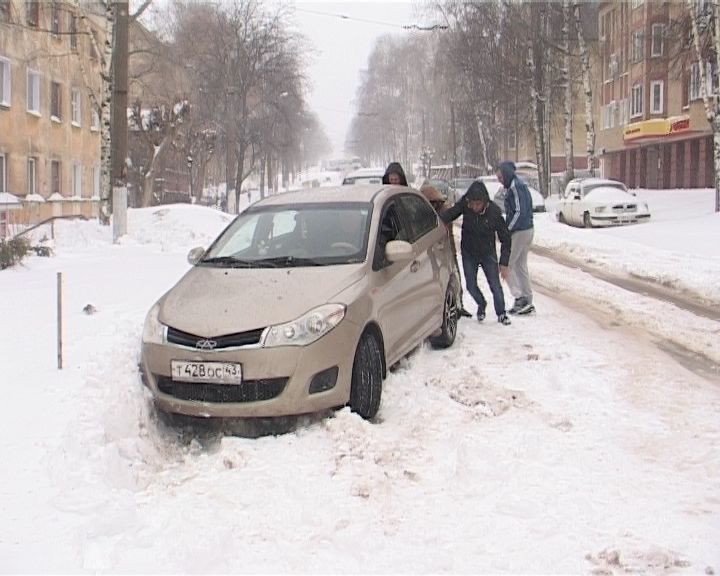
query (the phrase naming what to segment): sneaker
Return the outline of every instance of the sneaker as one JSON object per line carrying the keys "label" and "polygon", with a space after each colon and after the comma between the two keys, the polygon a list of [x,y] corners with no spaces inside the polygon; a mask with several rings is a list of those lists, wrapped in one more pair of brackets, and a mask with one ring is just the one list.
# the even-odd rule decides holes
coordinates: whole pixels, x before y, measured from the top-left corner
{"label": "sneaker", "polygon": [[523,307],[527,305],[527,300],[523,297],[519,297],[521,298],[516,298],[512,307],[508,312],[510,314],[517,314]]}
{"label": "sneaker", "polygon": [[499,316],[498,317],[498,322],[504,325],[510,325],[511,323],[510,319],[506,312],[504,313]]}
{"label": "sneaker", "polygon": [[478,310],[476,315],[479,322],[481,322],[485,319],[486,315],[484,310]]}
{"label": "sneaker", "polygon": [[461,307],[458,311],[459,317],[465,317],[467,318],[472,316],[472,314],[463,307]]}
{"label": "sneaker", "polygon": [[525,303],[525,305],[520,308],[517,312],[518,315],[526,315],[531,313],[535,311],[535,308],[533,304],[529,303]]}

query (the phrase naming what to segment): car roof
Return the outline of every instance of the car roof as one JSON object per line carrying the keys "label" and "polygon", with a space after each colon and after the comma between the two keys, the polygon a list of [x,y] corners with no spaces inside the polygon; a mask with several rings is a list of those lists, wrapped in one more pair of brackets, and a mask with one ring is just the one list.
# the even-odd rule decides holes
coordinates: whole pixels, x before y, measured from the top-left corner
{"label": "car roof", "polygon": [[577,178],[570,181],[569,184],[580,184],[584,185],[591,184],[618,184],[625,185],[622,181],[607,179],[595,177],[588,177],[586,178]]}
{"label": "car roof", "polygon": [[309,188],[272,195],[260,200],[251,206],[255,207],[294,204],[327,203],[362,202],[374,202],[375,200],[400,191],[421,194],[412,188],[377,184],[360,184],[352,186],[342,186]]}

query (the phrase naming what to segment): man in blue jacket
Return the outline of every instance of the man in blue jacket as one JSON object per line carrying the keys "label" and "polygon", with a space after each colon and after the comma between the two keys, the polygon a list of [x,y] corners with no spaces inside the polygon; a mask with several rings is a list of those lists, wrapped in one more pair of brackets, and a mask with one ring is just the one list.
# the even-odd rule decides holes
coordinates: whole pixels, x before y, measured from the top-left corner
{"label": "man in blue jacket", "polygon": [[512,239],[511,250],[508,267],[501,270],[502,276],[508,283],[511,292],[515,299],[513,307],[509,310],[509,314],[528,314],[535,311],[531,282],[527,264],[528,252],[534,236],[533,213],[532,198],[526,183],[515,174],[516,167],[513,162],[505,161],[500,164],[497,173],[497,177],[506,190],[504,202],[507,226]]}

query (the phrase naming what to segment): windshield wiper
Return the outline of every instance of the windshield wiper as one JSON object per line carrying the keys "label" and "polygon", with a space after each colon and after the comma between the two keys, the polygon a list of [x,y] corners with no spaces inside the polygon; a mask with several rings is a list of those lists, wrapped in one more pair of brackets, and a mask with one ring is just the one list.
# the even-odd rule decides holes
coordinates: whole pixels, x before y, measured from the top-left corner
{"label": "windshield wiper", "polygon": [[324,265],[311,258],[299,257],[289,255],[280,257],[266,258],[254,261],[255,264],[266,265],[272,267],[292,267],[315,266],[319,266]]}
{"label": "windshield wiper", "polygon": [[246,260],[239,259],[231,256],[218,256],[220,257],[215,257],[203,259],[198,263],[202,264],[206,264],[224,266],[240,268],[253,267],[254,262]]}

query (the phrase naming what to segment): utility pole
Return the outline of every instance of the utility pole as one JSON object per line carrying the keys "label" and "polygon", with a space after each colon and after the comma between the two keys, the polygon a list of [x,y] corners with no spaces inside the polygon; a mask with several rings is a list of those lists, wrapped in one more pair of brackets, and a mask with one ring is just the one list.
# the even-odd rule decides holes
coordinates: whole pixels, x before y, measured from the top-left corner
{"label": "utility pole", "polygon": [[455,100],[451,99],[451,128],[452,150],[453,165],[452,172],[452,178],[454,181],[457,177],[457,150],[456,135],[455,114],[454,101]]}
{"label": "utility pole", "polygon": [[116,13],[115,18],[112,73],[113,78],[112,135],[112,200],[113,222],[113,241],[117,242],[119,237],[127,233],[127,166],[126,162],[128,146],[127,137],[128,133],[127,118],[128,84],[128,50],[129,0],[114,0]]}

